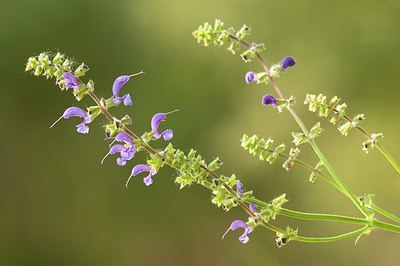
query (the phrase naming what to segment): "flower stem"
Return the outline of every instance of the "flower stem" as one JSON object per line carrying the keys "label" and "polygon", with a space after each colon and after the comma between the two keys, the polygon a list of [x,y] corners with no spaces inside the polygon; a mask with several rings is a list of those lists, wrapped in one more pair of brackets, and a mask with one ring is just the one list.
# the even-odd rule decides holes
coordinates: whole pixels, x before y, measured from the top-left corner
{"label": "flower stem", "polygon": [[379,213],[384,216],[396,222],[400,223],[400,218],[387,211],[372,203],[370,207],[370,208],[378,213]]}
{"label": "flower stem", "polygon": [[297,236],[292,239],[293,240],[305,243],[314,243],[331,242],[336,241],[355,236],[360,235],[370,230],[371,229],[367,226],[366,226],[354,231],[353,231],[343,234],[335,236],[329,237],[307,237]]}
{"label": "flower stem", "polygon": [[307,220],[314,220],[333,221],[346,223],[357,224],[361,224],[368,225],[370,222],[367,220],[362,218],[358,218],[347,216],[338,215],[330,214],[310,213],[295,211],[283,208],[280,208],[277,213],[278,214],[289,217],[298,219]]}

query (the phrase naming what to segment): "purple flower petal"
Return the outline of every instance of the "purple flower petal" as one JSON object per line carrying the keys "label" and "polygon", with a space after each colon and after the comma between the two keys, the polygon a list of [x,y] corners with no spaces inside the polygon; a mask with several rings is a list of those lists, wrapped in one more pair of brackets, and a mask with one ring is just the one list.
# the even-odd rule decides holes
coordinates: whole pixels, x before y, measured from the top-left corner
{"label": "purple flower petal", "polygon": [[256,77],[256,73],[251,71],[249,72],[247,72],[245,76],[245,80],[247,84],[249,84],[257,81]]}
{"label": "purple flower petal", "polygon": [[256,213],[257,211],[256,207],[254,203],[250,203],[249,206],[250,209],[252,213]]}
{"label": "purple flower petal", "polygon": [[127,75],[123,75],[116,78],[113,84],[112,90],[114,98],[119,98],[119,94],[121,89],[129,80],[129,76]]}
{"label": "purple flower petal", "polygon": [[117,164],[120,166],[125,166],[127,161],[125,158],[120,157],[118,158],[117,159]]}
{"label": "purple flower petal", "polygon": [[128,144],[133,144],[133,143],[129,135],[124,132],[121,132],[117,134],[115,138],[116,141],[122,142],[122,141]]}
{"label": "purple flower petal", "polygon": [[63,118],[66,119],[70,118],[71,117],[78,117],[85,118],[85,119],[89,116],[85,111],[78,107],[69,107],[71,108],[67,108],[63,114]]}
{"label": "purple flower petal", "polygon": [[172,139],[173,137],[173,131],[170,129],[168,129],[164,131],[161,134],[163,137],[165,141],[168,141]]}
{"label": "purple flower petal", "polygon": [[126,150],[126,147],[125,146],[120,144],[115,144],[117,145],[114,145],[110,148],[109,153],[110,154],[114,154],[118,152],[120,152]]}
{"label": "purple flower petal", "polygon": [[77,132],[83,134],[88,134],[89,132],[89,127],[84,123],[80,123],[82,124],[79,124],[75,127],[77,127]]}
{"label": "purple flower petal", "polygon": [[64,74],[63,72],[62,78],[64,78],[66,80],[65,85],[66,89],[72,88],[75,91],[79,89],[80,85],[79,81],[73,74],[69,72],[65,72]]}
{"label": "purple flower petal", "polygon": [[166,114],[164,113],[156,113],[152,118],[151,122],[151,126],[153,133],[154,137],[158,139],[159,137],[160,139],[161,135],[158,131],[158,126],[159,128],[160,123],[166,119]]}
{"label": "purple flower petal", "polygon": [[150,186],[153,182],[153,179],[151,177],[153,176],[149,175],[147,177],[143,178],[143,181],[146,186]]}
{"label": "purple flower petal", "polygon": [[121,88],[129,81],[130,76],[126,75],[121,75],[123,76],[120,76],[114,81],[112,89],[113,95],[114,97],[113,102],[118,105],[119,103],[123,102],[125,106],[131,106],[133,103],[129,94],[126,94],[121,97],[120,96],[119,97]]}
{"label": "purple flower petal", "polygon": [[136,175],[146,171],[149,172],[151,171],[151,167],[149,165],[143,164],[139,164],[135,166],[132,170],[131,174],[132,176],[136,176]]}
{"label": "purple flower petal", "polygon": [[285,57],[281,62],[283,71],[284,70],[286,70],[286,68],[294,66],[296,63],[295,59],[293,57],[289,56]]}
{"label": "purple flower petal", "polygon": [[269,94],[265,95],[262,99],[262,103],[263,105],[267,105],[268,107],[268,105],[275,106],[277,105],[277,101],[274,96],[273,96]]}
{"label": "purple flower petal", "polygon": [[236,220],[234,221],[233,221],[229,228],[224,234],[222,237],[222,238],[231,230],[235,230],[239,228],[243,228],[244,229],[244,233],[239,237],[239,241],[243,243],[244,244],[246,244],[249,240],[248,234],[250,234],[252,230],[252,227],[251,227],[244,222],[240,220]]}
{"label": "purple flower petal", "polygon": [[238,196],[241,197],[243,196],[243,184],[239,181],[237,181],[236,186]]}

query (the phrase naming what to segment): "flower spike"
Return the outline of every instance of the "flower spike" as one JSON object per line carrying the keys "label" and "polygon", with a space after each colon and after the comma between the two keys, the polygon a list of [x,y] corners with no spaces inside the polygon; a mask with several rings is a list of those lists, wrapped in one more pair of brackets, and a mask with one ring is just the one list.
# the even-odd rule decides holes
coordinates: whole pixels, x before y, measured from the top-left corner
{"label": "flower spike", "polygon": [[79,107],[71,107],[67,109],[66,109],[62,116],[53,123],[50,127],[51,128],[58,122],[63,118],[65,119],[69,119],[71,117],[79,117],[84,118],[84,121],[76,126],[77,128],[77,132],[82,134],[86,134],[89,133],[89,128],[86,124],[90,123],[91,121],[91,116]]}
{"label": "flower spike", "polygon": [[156,171],[152,169],[151,168],[149,165],[143,164],[137,164],[132,170],[131,174],[128,179],[125,185],[127,188],[128,186],[128,184],[131,178],[132,177],[143,172],[149,172],[149,175],[144,178],[143,181],[146,186],[150,186],[153,182],[152,177],[153,176],[156,174]]}
{"label": "flower spike", "polygon": [[141,72],[135,74],[129,75],[124,75],[120,76],[114,81],[112,89],[114,100],[113,98],[113,102],[117,105],[123,102],[125,106],[132,106],[133,104],[130,94],[126,94],[121,97],[119,96],[121,88],[129,81],[130,77],[136,76],[145,73],[141,71]]}
{"label": "flower spike", "polygon": [[168,114],[170,114],[178,111],[180,110],[176,110],[166,113],[158,113],[154,115],[151,121],[151,126],[153,134],[153,136],[157,139],[159,139],[161,136],[167,141],[171,140],[173,137],[173,131],[170,129],[168,129],[160,133],[159,131],[158,133],[158,128],[161,122],[165,120]]}
{"label": "flower spike", "polygon": [[249,240],[248,233],[249,235],[252,231],[252,227],[248,225],[244,222],[240,220],[234,220],[228,229],[224,234],[222,237],[222,239],[224,238],[227,233],[231,230],[235,230],[239,228],[243,228],[244,229],[244,233],[239,237],[239,241],[243,243],[244,244],[246,244]]}

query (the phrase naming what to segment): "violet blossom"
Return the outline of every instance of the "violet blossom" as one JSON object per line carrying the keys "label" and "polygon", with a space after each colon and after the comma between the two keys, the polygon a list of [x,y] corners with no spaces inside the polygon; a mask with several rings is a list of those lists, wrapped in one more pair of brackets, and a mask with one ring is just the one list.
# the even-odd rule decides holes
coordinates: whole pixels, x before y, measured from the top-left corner
{"label": "violet blossom", "polygon": [[76,78],[73,74],[69,72],[64,72],[61,77],[65,79],[65,86],[67,90],[70,88],[71,88],[75,91],[76,91],[80,88],[80,84],[78,78]]}
{"label": "violet blossom", "polygon": [[49,127],[51,128],[59,121],[63,118],[65,119],[69,119],[71,117],[80,117],[84,119],[83,122],[77,125],[77,132],[82,134],[86,134],[89,133],[89,127],[86,125],[91,122],[91,116],[86,112],[80,108],[78,107],[71,107],[67,109],[66,109],[62,116]]}
{"label": "violet blossom", "polygon": [[160,123],[166,119],[167,115],[177,111],[179,110],[174,110],[174,111],[167,113],[158,113],[153,116],[151,122],[151,126],[153,134],[153,136],[157,139],[159,139],[161,136],[167,141],[171,140],[173,137],[173,131],[170,129],[164,130],[164,131],[160,133],[158,130]]}
{"label": "violet blossom", "polygon": [[289,67],[291,67],[295,65],[296,63],[295,59],[293,57],[289,56],[285,57],[281,62],[282,66],[282,70],[286,70]]}
{"label": "violet blossom", "polygon": [[251,72],[247,72],[245,76],[245,80],[247,84],[249,84],[257,81],[256,74],[255,72],[249,71]]}
{"label": "violet blossom", "polygon": [[113,84],[112,90],[114,99],[113,98],[113,102],[117,105],[123,102],[125,106],[132,106],[133,104],[130,94],[125,94],[121,97],[119,96],[121,88],[129,81],[130,77],[136,76],[145,73],[141,71],[141,72],[130,75],[123,75],[116,78]]}
{"label": "violet blossom", "polygon": [[262,103],[263,105],[267,105],[268,107],[268,105],[275,106],[277,105],[277,101],[274,96],[273,96],[269,94],[265,95],[262,99]]}
{"label": "violet blossom", "polygon": [[148,172],[149,174],[144,179],[143,177],[143,181],[146,186],[150,186],[153,182],[152,178],[156,173],[156,171],[152,169],[149,165],[143,164],[139,164],[134,167],[133,168],[131,174],[128,179],[125,185],[127,188],[128,186],[128,184],[131,178],[132,177],[137,175],[143,172]]}
{"label": "violet blossom", "polygon": [[243,221],[239,220],[234,220],[228,229],[224,234],[222,237],[222,239],[224,238],[227,233],[231,230],[235,230],[239,228],[243,228],[244,229],[244,233],[240,236],[239,237],[239,241],[243,243],[244,244],[246,244],[249,240],[248,233],[249,235],[252,231],[252,227],[248,225]]}

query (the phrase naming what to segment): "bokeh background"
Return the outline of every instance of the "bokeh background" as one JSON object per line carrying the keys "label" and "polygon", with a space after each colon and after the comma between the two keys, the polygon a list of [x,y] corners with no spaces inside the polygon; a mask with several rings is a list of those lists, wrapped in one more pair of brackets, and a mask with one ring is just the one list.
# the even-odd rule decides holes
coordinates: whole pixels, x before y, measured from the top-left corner
{"label": "bokeh background", "polygon": [[[272,89],[264,86],[250,86],[244,83],[244,75],[248,70],[261,71],[256,63],[245,64],[222,48],[204,48],[197,45],[191,34],[201,23],[219,18],[238,28],[245,23],[253,29],[251,40],[267,44],[266,61],[273,64],[288,54],[294,56],[299,64],[278,80],[287,95],[295,95],[298,100],[297,110],[310,127],[319,119],[302,105],[302,98],[308,92],[339,96],[349,104],[349,114],[366,113],[365,127],[371,131],[385,133],[384,144],[396,159],[400,160],[398,136],[400,129],[399,120],[400,2],[395,0],[338,1],[294,0],[167,1],[21,0],[10,1],[0,0],[0,6],[0,124],[0,265],[382,265],[398,265],[400,241],[399,235],[378,231],[354,244],[355,238],[327,244],[304,244],[293,242],[281,249],[276,248],[273,233],[259,228],[251,236],[251,241],[245,246],[237,240],[238,232],[231,233],[222,241],[221,236],[233,219],[246,219],[240,209],[226,213],[210,204],[210,193],[197,185],[181,191],[173,182],[175,172],[166,168],[159,172],[152,187],[145,187],[139,178],[133,178],[128,190],[123,186],[132,166],[144,160],[139,155],[128,167],[120,168],[110,157],[102,167],[99,160],[108,152],[100,119],[93,122],[88,136],[75,133],[76,119],[62,121],[50,131],[48,126],[58,118],[67,107],[77,104],[70,93],[61,93],[53,82],[24,73],[24,65],[27,58],[42,51],[62,51],[89,65],[91,69],[87,76],[95,81],[97,94],[106,98],[110,95],[112,82],[117,76],[144,70],[146,74],[131,80],[123,90],[129,90],[134,100],[133,108],[122,107],[114,111],[116,115],[130,114],[134,119],[133,129],[139,134],[149,129],[152,114],[177,109],[182,110],[170,116],[167,123],[175,132],[174,145],[184,150],[195,148],[209,161],[219,155],[225,164],[220,173],[238,175],[248,189],[253,189],[258,197],[267,201],[285,192],[290,200],[286,207],[304,211],[327,212],[360,216],[349,201],[322,180],[310,185],[306,170],[295,167],[292,172],[286,173],[279,162],[271,166],[251,157],[241,149],[239,141],[243,133],[271,136],[279,143],[291,141],[290,132],[299,129],[287,113],[280,114],[260,104],[261,97]],[[400,178],[378,152],[374,151],[367,155],[361,151],[362,136],[354,131],[345,139],[324,119],[325,133],[317,140],[343,180],[356,194],[375,193],[377,203],[400,215],[399,202]],[[297,227],[303,235],[325,236],[352,230],[352,226],[320,222],[308,222],[279,218],[277,225]],[[318,161],[309,148],[303,147],[301,159],[312,164]],[[92,103],[87,99],[78,105],[82,107]]]}

